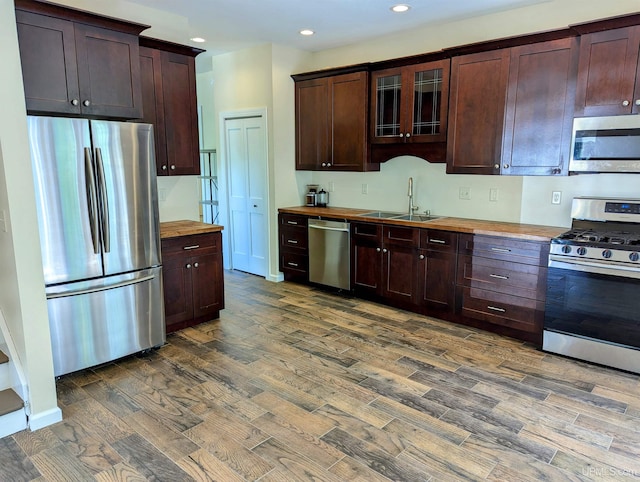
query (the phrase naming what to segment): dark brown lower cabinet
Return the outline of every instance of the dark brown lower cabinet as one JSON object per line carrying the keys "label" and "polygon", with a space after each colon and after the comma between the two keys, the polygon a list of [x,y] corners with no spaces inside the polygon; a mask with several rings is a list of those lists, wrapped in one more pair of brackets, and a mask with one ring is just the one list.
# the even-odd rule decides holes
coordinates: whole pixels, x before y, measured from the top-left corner
{"label": "dark brown lower cabinet", "polygon": [[418,298],[417,303],[425,314],[442,317],[449,320],[455,311],[455,288],[457,253],[458,233],[434,230],[421,230],[418,271]]}
{"label": "dark brown lower cabinet", "polygon": [[218,318],[220,310],[224,308],[224,289],[221,232],[210,233],[162,239],[163,277],[166,328],[168,333],[206,321]]}
{"label": "dark brown lower cabinet", "polygon": [[279,221],[279,269],[284,275],[284,279],[288,281],[295,281],[305,283],[309,283],[309,278],[308,267],[309,263],[308,256],[308,216],[280,213],[278,217]]}

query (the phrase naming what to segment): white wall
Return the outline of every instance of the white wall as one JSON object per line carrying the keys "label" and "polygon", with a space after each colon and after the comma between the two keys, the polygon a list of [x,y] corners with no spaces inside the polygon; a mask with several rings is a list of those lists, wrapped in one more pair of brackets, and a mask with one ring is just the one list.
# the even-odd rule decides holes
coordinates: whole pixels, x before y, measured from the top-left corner
{"label": "white wall", "polygon": [[61,413],[57,407],[50,339],[35,202],[35,198],[28,142],[24,97],[15,23],[14,4],[12,0],[0,0],[0,62],[2,66],[2,87],[0,91],[0,104],[2,108],[0,119],[0,211],[6,223],[6,232],[0,224],[0,306],[6,319],[21,362],[25,370],[29,389],[30,408],[34,425],[52,423],[60,419]]}
{"label": "white wall", "polygon": [[[334,182],[336,191],[330,194],[330,205],[405,211],[408,201],[406,190],[408,176],[414,176],[416,204],[437,214],[567,227],[570,223],[570,207],[572,197],[578,195],[632,195],[640,198],[637,175],[584,175],[559,178],[553,177],[519,177],[472,175],[444,175],[444,166],[408,157],[402,157],[382,164],[380,173],[314,173],[311,180],[327,189],[329,182]],[[308,57],[304,66],[299,72],[419,54],[453,46],[564,27],[571,24],[640,11],[640,2],[635,0],[551,0],[544,3],[519,9],[412,30],[345,47],[319,52]],[[471,201],[460,200],[458,196],[459,187],[471,187]],[[562,205],[551,205],[551,192],[558,190],[562,192]],[[489,202],[489,188],[498,188],[498,202]],[[363,196],[361,186],[367,182],[369,194]]]}

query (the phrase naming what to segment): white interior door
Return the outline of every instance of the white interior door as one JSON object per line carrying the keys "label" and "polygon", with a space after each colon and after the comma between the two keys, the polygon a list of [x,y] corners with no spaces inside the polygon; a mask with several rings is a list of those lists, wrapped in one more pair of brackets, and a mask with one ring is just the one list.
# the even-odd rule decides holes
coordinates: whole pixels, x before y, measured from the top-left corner
{"label": "white interior door", "polygon": [[232,268],[262,276],[266,276],[267,262],[267,239],[266,210],[267,158],[266,134],[264,117],[225,118],[225,145],[228,176],[228,194],[231,264]]}

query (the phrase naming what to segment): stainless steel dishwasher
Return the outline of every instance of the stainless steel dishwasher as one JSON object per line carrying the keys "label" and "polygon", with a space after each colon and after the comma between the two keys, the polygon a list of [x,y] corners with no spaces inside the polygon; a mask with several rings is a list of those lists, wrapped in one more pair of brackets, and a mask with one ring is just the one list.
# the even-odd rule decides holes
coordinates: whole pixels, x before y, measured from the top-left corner
{"label": "stainless steel dishwasher", "polygon": [[350,290],[350,224],[345,222],[317,219],[309,219],[308,224],[309,279],[311,282],[343,289]]}

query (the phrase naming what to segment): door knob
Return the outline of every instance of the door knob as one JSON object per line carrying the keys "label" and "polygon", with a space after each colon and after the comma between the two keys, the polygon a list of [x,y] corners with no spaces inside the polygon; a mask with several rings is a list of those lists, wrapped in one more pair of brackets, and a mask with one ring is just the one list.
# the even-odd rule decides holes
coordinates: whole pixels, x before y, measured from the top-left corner
{"label": "door knob", "polygon": [[84,106],[88,106],[90,105],[90,101],[88,100],[84,100],[83,103]]}
{"label": "door knob", "polygon": [[635,105],[640,106],[640,99],[638,99],[635,101]]}
{"label": "door knob", "polygon": [[71,102],[72,105],[77,106],[79,103],[78,99],[72,99]]}
{"label": "door knob", "polygon": [[378,247],[377,249],[376,247],[376,251],[379,252],[382,250]]}
{"label": "door knob", "polygon": [[627,100],[624,100],[622,103],[623,106],[629,106],[630,104],[631,103]]}
{"label": "door knob", "polygon": [[419,259],[421,260],[425,259],[425,256],[421,254],[420,256],[419,254]]}
{"label": "door knob", "polygon": [[165,165],[163,165],[162,168],[162,170],[166,171],[167,170],[167,166]]}
{"label": "door knob", "polygon": [[187,269],[190,269],[191,268],[191,264],[189,263],[187,263],[186,266]]}
{"label": "door knob", "polygon": [[171,170],[175,170],[176,168],[176,166],[175,165],[171,165]]}
{"label": "door knob", "polygon": [[198,268],[199,265],[198,262],[195,262],[193,266],[195,267],[193,268]]}

